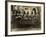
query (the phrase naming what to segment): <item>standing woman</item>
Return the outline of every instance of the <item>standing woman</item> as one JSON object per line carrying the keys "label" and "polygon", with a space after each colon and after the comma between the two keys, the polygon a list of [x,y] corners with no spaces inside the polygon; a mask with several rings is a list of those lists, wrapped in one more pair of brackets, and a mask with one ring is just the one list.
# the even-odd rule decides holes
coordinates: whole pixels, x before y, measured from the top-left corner
{"label": "standing woman", "polygon": [[36,18],[36,8],[33,8],[32,13],[31,11],[31,16],[32,24],[35,24]]}

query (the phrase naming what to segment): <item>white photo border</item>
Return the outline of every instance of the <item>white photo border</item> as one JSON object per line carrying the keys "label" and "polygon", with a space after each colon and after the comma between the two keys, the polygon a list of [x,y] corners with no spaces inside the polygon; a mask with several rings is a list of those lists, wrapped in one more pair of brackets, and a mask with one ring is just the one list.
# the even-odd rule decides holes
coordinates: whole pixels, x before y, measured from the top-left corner
{"label": "white photo border", "polygon": [[[19,1],[20,2],[14,1],[16,2],[7,2],[7,12],[6,10],[7,14],[7,26],[6,24],[7,28],[6,33],[8,35],[13,35],[26,34],[42,34],[40,33],[44,34],[45,32],[45,27],[44,29],[45,25],[45,15],[44,17],[45,13],[44,15],[45,12],[44,3],[41,4],[39,1],[39,3],[35,2],[29,2],[31,3],[27,2],[22,1],[24,2],[23,3]],[[29,6],[41,6],[41,11],[42,9],[41,13],[41,17],[42,15],[41,20],[41,30],[37,30],[27,31],[23,31],[17,32],[19,31],[15,32],[11,32],[11,22],[10,24],[11,20],[11,16],[10,13],[11,9],[11,5],[17,5]],[[20,4],[18,4],[18,3],[19,3]],[[27,4],[28,4],[29,5],[27,5]]]}

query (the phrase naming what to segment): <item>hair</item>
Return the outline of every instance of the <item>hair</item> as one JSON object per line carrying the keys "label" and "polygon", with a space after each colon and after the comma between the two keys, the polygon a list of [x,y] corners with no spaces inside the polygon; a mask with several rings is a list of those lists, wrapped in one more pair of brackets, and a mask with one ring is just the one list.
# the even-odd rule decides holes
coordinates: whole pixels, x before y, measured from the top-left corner
{"label": "hair", "polygon": [[[36,10],[34,7],[32,11],[34,11],[36,15]],[[33,15],[33,12],[32,13]]]}

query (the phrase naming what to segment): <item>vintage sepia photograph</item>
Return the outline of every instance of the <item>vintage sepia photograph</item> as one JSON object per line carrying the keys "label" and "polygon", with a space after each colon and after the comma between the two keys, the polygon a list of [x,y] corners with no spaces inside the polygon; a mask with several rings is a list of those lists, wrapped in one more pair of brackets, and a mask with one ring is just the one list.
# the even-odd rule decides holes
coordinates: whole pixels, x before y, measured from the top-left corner
{"label": "vintage sepia photograph", "polygon": [[18,31],[29,30],[37,28],[35,29],[41,29],[41,18],[40,20],[41,16],[40,17],[41,13],[41,7],[39,6],[27,6],[15,5],[11,5],[11,31]]}
{"label": "vintage sepia photograph", "polygon": [[7,15],[8,19],[7,17],[8,22],[7,23],[8,35],[13,35],[26,34],[33,34],[44,33],[44,3],[35,3],[31,2],[33,3],[29,2],[31,3],[27,2],[8,2],[7,5],[8,3],[7,10],[8,15],[7,13]]}

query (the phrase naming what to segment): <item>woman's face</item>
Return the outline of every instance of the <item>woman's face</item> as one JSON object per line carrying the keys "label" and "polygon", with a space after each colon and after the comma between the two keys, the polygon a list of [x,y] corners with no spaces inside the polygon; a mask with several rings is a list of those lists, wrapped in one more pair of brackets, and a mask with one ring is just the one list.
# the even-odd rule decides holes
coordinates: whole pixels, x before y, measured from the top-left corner
{"label": "woman's face", "polygon": [[21,5],[19,8],[20,12],[23,12],[23,7]]}
{"label": "woman's face", "polygon": [[15,10],[18,10],[17,6],[18,7],[17,5],[15,8]]}
{"label": "woman's face", "polygon": [[32,15],[34,16],[35,15],[35,11],[34,10]]}

